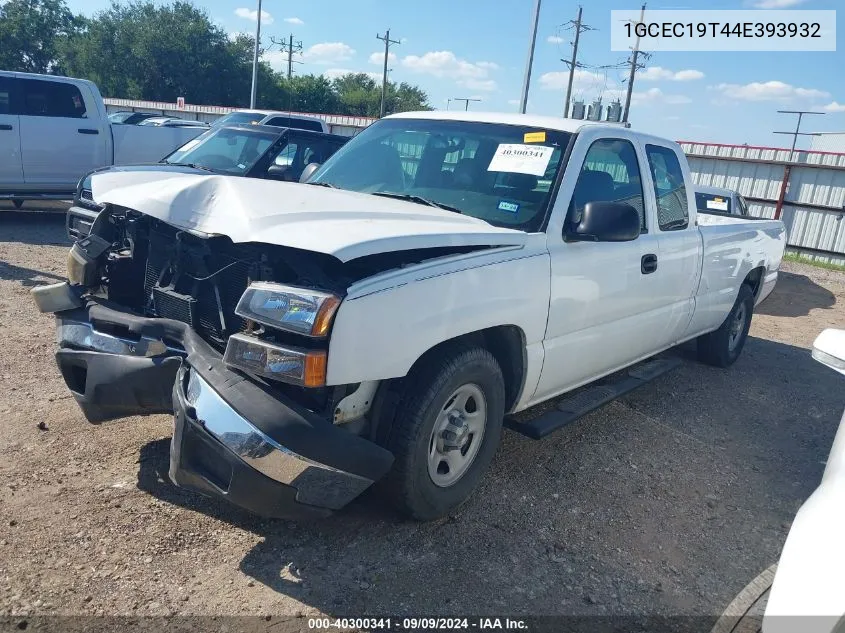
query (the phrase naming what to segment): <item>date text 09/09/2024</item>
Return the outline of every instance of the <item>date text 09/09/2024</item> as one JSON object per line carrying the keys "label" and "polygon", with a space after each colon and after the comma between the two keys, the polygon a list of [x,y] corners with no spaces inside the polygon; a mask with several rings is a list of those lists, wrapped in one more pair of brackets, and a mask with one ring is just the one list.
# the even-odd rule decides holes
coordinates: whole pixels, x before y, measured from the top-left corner
{"label": "date text 09/09/2024", "polygon": [[361,629],[372,631],[385,630],[414,631],[479,630],[527,630],[528,626],[524,620],[507,618],[486,617],[474,618],[444,618],[440,617],[368,618],[308,618],[308,628],[312,630],[338,630]]}

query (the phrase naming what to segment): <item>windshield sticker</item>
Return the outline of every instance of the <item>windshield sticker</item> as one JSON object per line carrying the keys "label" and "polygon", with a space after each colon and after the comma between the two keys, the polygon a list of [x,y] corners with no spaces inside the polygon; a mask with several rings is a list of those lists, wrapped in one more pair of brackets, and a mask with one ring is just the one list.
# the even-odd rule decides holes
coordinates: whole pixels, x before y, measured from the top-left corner
{"label": "windshield sticker", "polygon": [[726,199],[720,198],[715,198],[710,200],[707,200],[706,204],[706,208],[721,211],[728,211],[728,203]]}
{"label": "windshield sticker", "polygon": [[497,149],[488,167],[487,171],[528,174],[538,176],[543,176],[554,152],[554,147],[536,146],[521,144],[500,144]]}
{"label": "windshield sticker", "polygon": [[546,141],[546,131],[538,131],[536,132],[528,132],[524,134],[523,143],[541,143]]}
{"label": "windshield sticker", "polygon": [[498,204],[498,210],[499,210],[511,213],[518,213],[520,206],[519,204],[502,200]]}

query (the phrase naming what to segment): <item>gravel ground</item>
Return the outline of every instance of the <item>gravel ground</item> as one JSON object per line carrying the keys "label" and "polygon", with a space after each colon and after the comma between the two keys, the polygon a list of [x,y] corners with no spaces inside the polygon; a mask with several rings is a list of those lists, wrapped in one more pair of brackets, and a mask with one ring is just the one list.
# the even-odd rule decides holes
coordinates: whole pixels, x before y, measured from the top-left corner
{"label": "gravel ground", "polygon": [[845,274],[788,263],[774,295],[758,309],[744,353],[733,368],[724,371],[696,364],[688,348],[681,352],[689,358],[681,368],[538,443],[507,431],[483,488],[458,516],[431,524],[404,522],[369,494],[328,520],[305,524],[261,520],[219,502],[174,488],[166,479],[171,421],[167,416],[138,417],[94,427],[86,422],[62,382],[53,360],[53,318],[37,313],[27,293],[31,287],[63,278],[67,247],[61,216],[0,214],[0,501],[0,615],[41,614],[261,614],[286,615],[390,613],[400,615],[503,614],[678,614],[700,616],[705,629],[749,580],[776,561],[796,510],[816,486],[845,402],[842,378],[811,359],[808,348],[823,327],[845,328]]}

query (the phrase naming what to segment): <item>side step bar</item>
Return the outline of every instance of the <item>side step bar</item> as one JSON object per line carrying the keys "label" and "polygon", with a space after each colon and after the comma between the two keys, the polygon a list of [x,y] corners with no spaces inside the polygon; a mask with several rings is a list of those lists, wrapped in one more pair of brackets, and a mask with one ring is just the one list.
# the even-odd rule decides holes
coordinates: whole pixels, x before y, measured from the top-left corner
{"label": "side step bar", "polygon": [[504,419],[505,427],[522,434],[532,439],[540,439],[588,414],[615,399],[661,376],[682,364],[682,359],[674,357],[648,360],[632,367],[622,374],[616,374],[616,378],[606,378],[591,386],[579,390],[576,394],[559,401],[555,408],[527,422],[519,422],[509,416]]}

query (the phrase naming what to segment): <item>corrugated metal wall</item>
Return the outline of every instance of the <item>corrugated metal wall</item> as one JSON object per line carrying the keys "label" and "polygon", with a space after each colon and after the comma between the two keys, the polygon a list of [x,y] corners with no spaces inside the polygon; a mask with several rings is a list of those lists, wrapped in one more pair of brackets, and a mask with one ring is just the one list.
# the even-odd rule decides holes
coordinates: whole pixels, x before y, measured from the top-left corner
{"label": "corrugated metal wall", "polygon": [[790,160],[790,150],[785,149],[687,142],[681,144],[689,159],[694,181],[698,184],[728,188],[739,191],[748,201],[750,213],[755,216],[772,218],[777,216],[778,202],[783,192],[780,217],[787,227],[789,248],[830,263],[845,264],[845,153],[807,151],[795,151],[794,160]]}

